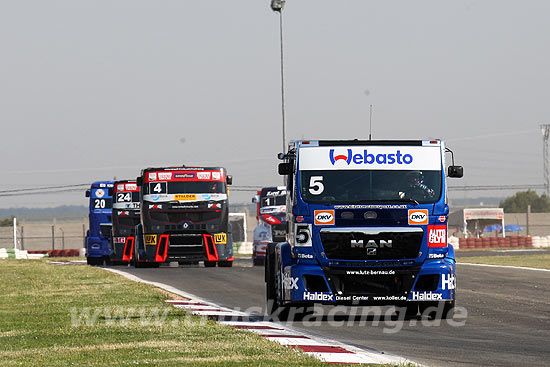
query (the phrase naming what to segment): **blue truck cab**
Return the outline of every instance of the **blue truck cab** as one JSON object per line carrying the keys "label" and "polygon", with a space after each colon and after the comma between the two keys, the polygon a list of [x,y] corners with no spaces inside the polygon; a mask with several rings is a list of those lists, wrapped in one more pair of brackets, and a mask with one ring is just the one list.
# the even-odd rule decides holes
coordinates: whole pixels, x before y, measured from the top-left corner
{"label": "blue truck cab", "polygon": [[447,242],[447,218],[449,211],[446,192],[446,177],[462,177],[463,169],[459,166],[450,165],[446,176],[446,152],[450,152],[441,140],[385,141],[334,140],[306,141],[290,142],[288,152],[280,154],[279,174],[287,176],[287,242],[269,243],[266,256],[265,276],[268,312],[284,319],[290,308],[305,308],[317,303],[328,305],[393,305],[411,317],[428,310],[440,310],[436,316],[446,318],[454,307],[456,278],[454,249]]}
{"label": "blue truck cab", "polygon": [[112,222],[112,194],[114,181],[95,181],[86,192],[86,197],[90,198],[89,205],[89,228],[86,234],[85,244],[87,263],[90,265],[102,265],[105,261],[109,261],[111,253],[109,242],[111,238],[110,231],[110,226]]}

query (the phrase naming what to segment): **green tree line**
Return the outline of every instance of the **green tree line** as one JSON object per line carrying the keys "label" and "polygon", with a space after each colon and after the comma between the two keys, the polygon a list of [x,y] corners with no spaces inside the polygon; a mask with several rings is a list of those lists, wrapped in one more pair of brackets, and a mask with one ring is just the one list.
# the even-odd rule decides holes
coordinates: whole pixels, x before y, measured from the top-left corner
{"label": "green tree line", "polygon": [[504,209],[504,212],[511,213],[523,213],[527,212],[528,205],[531,205],[531,212],[537,213],[546,212],[550,212],[550,199],[545,193],[539,196],[534,190],[529,190],[524,192],[519,192],[514,195],[507,198],[500,203],[500,207]]}

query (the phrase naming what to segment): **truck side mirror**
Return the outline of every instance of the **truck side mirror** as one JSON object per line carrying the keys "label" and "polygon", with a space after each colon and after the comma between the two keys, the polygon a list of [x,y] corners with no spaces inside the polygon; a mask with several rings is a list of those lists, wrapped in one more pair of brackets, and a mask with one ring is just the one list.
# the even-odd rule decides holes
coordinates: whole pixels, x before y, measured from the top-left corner
{"label": "truck side mirror", "polygon": [[449,166],[448,169],[448,177],[455,178],[459,178],[463,177],[463,167],[461,166]]}
{"label": "truck side mirror", "polygon": [[141,176],[136,178],[136,182],[137,186],[142,186],[143,181]]}
{"label": "truck side mirror", "polygon": [[227,175],[226,180],[227,185],[232,185],[232,177],[231,175]]}
{"label": "truck side mirror", "polygon": [[91,189],[87,189],[85,193],[85,197],[90,197],[90,193],[91,195],[90,190]]}
{"label": "truck side mirror", "polygon": [[260,196],[259,195],[255,195],[252,199],[252,203],[256,203],[255,204],[259,203],[260,199]]}
{"label": "truck side mirror", "polygon": [[279,175],[291,175],[293,172],[293,167],[291,163],[280,163],[278,166],[278,171]]}
{"label": "truck side mirror", "polygon": [[113,192],[114,192],[113,188],[108,188],[108,196],[112,196],[111,197],[113,196]]}

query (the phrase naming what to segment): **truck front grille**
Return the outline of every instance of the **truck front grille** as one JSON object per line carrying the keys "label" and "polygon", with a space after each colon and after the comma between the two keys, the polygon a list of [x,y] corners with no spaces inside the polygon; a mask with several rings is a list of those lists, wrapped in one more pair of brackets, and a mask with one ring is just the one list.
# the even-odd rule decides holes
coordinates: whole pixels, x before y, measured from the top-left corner
{"label": "truck front grille", "polygon": [[167,254],[169,259],[174,260],[202,260],[206,257],[203,241],[203,235],[195,235],[171,234],[169,238],[169,244]]}
{"label": "truck front grille", "polygon": [[331,260],[335,259],[344,260],[392,260],[413,259],[418,256],[423,237],[423,232],[422,228],[416,227],[387,227],[355,228],[323,228],[320,233],[322,245],[327,258]]}

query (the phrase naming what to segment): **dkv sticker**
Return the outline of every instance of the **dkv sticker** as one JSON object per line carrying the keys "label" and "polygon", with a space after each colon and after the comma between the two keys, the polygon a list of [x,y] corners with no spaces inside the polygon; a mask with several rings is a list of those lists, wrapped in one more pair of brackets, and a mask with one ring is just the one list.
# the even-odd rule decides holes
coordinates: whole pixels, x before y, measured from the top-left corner
{"label": "dkv sticker", "polygon": [[334,210],[315,210],[314,213],[314,224],[317,225],[334,225],[335,223],[335,217]]}
{"label": "dkv sticker", "polygon": [[428,223],[429,216],[428,215],[428,210],[426,209],[409,209],[408,212],[408,224],[411,225],[427,225]]}

